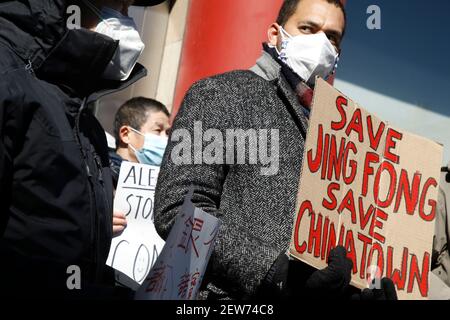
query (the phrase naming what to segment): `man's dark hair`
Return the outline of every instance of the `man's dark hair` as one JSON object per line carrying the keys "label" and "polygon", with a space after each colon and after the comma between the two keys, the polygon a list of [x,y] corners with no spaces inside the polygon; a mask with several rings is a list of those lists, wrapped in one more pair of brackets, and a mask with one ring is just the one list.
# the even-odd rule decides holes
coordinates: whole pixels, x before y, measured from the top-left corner
{"label": "man's dark hair", "polygon": [[[284,27],[287,22],[292,15],[296,12],[298,5],[299,4],[301,0],[284,0],[283,4],[280,10],[278,15],[277,22],[279,25]],[[344,6],[341,1],[342,0],[321,0],[327,2],[331,4],[333,4],[341,9],[344,15],[344,19],[346,23],[346,12]]]}
{"label": "man's dark hair", "polygon": [[118,110],[115,116],[114,125],[114,136],[116,140],[116,145],[119,146],[120,142],[120,137],[119,132],[121,127],[126,125],[131,127],[137,130],[140,130],[147,120],[150,112],[162,112],[170,118],[170,114],[166,107],[160,102],[153,99],[142,97],[137,97],[129,100],[122,105]]}

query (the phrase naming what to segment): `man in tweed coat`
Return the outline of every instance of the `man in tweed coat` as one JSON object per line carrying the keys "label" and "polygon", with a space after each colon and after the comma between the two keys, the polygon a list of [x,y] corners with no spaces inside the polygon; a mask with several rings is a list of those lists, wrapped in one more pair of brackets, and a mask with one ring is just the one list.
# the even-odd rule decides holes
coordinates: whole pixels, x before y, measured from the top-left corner
{"label": "man in tweed coat", "polygon": [[[277,53],[281,46],[281,25],[291,36],[324,33],[338,52],[345,27],[345,12],[339,1],[325,0],[286,0],[280,12],[277,22],[270,27],[268,44],[264,45],[264,52],[251,71],[236,71],[209,78],[194,84],[187,94],[173,126],[172,134],[162,165],[155,197],[155,223],[158,231],[163,238],[167,237],[189,187],[193,184],[196,189],[192,200],[195,205],[221,219],[222,223],[205,277],[201,297],[213,299],[226,298],[240,299],[255,297],[266,289],[264,296],[281,294],[286,286],[287,260],[286,252],[290,243],[297,191],[308,124],[309,106],[311,91],[296,73],[280,60]],[[225,137],[228,129],[255,130],[260,133],[272,132],[267,142],[272,156],[277,156],[271,167],[261,161],[255,164],[249,160],[249,147],[245,152],[247,163],[229,163],[230,153],[240,152],[241,148],[226,149],[227,144],[223,143],[223,161],[195,161],[202,156],[195,147],[179,154],[182,137],[190,136],[195,140],[195,128],[200,122],[203,132],[210,129],[218,130]],[[334,258],[330,256],[330,266],[332,260],[338,262],[333,286],[340,290],[347,285],[350,279],[351,262],[345,258],[345,250],[336,252]],[[201,151],[205,149],[212,141],[203,141]],[[307,269],[302,263],[296,262],[300,269]],[[180,162],[179,157],[192,160]],[[303,280],[296,279],[297,285]]]}

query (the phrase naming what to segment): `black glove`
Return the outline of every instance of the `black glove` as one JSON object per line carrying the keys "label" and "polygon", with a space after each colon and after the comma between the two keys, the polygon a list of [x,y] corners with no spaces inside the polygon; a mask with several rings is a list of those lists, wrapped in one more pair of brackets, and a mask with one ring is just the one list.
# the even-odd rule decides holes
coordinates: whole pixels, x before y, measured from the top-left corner
{"label": "black glove", "polygon": [[290,262],[286,252],[281,252],[269,270],[258,289],[256,293],[256,299],[286,299],[289,295],[287,291],[287,281],[289,266]]}
{"label": "black glove", "polygon": [[279,255],[271,267],[266,276],[263,280],[256,294],[256,299],[271,299],[286,300],[295,298],[302,295],[304,285],[311,274],[313,274],[316,269],[300,261],[294,260],[290,260],[287,254],[283,251]]}
{"label": "black glove", "polygon": [[381,289],[364,289],[360,294],[356,294],[352,296],[352,300],[361,300],[365,301],[374,300],[398,300],[396,290],[394,284],[391,279],[383,278],[380,282]]}
{"label": "black glove", "polygon": [[329,263],[328,267],[322,270],[318,270],[300,261],[289,259],[284,251],[280,254],[272,266],[262,283],[257,294],[256,298],[267,298],[288,299],[305,298],[309,299],[314,298],[331,298],[340,296],[346,292],[351,278],[352,261],[346,258],[346,250],[342,247],[337,247],[330,252]]}
{"label": "black glove", "polygon": [[319,270],[313,273],[306,282],[305,287],[306,296],[314,299],[323,298],[344,298],[349,288],[349,284],[351,279],[351,273],[353,266],[352,261],[346,257],[347,253],[346,249],[342,245],[331,250],[329,257],[328,267],[322,270]]}

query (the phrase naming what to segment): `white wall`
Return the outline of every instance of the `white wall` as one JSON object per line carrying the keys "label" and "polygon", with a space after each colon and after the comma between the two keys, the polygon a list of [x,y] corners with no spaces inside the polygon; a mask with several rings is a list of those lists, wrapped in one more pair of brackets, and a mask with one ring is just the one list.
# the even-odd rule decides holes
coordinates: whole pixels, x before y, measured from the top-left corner
{"label": "white wall", "polygon": [[118,93],[105,97],[99,101],[96,111],[96,115],[107,132],[112,133],[113,122],[116,111],[125,101],[134,97],[142,96],[159,100],[171,110],[172,103],[181,52],[181,45],[184,33],[185,22],[187,13],[189,0],[177,0],[171,8],[168,0],[157,6],[145,8],[139,7],[131,7],[129,11],[129,15],[134,18],[142,39],[146,46],[144,51],[139,60],[139,62],[147,68],[148,74],[146,78],[142,79],[130,87]]}

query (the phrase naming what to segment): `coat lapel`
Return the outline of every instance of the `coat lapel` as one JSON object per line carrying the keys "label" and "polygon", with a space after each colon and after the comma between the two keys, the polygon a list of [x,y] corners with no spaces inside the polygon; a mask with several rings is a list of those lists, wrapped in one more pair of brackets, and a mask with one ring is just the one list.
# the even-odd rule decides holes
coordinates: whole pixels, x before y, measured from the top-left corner
{"label": "coat lapel", "polygon": [[306,136],[308,125],[308,120],[301,110],[303,107],[299,102],[297,97],[284,76],[280,71],[279,78],[275,79],[279,95],[283,101],[286,107],[293,118],[294,121],[304,137],[306,138]]}

